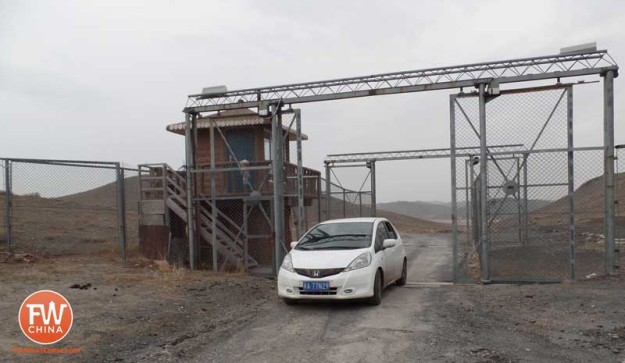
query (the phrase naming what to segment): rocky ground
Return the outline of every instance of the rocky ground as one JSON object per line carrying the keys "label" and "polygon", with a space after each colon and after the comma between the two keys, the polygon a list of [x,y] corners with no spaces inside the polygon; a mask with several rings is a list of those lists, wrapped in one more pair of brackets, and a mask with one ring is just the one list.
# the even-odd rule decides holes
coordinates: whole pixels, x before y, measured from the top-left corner
{"label": "rocky ground", "polygon": [[[572,283],[537,285],[456,285],[419,281],[413,276],[411,285],[386,289],[381,306],[373,307],[358,303],[308,303],[287,307],[275,296],[274,281],[237,274],[221,275],[203,271],[194,272],[162,266],[133,254],[125,264],[118,263],[116,254],[95,257],[71,256],[12,258],[0,256],[0,337],[0,361],[89,361],[93,362],[138,361],[292,362],[294,358],[302,362],[404,362],[427,361],[456,362],[588,361],[625,362],[625,277],[603,277]],[[71,303],[76,318],[69,336],[53,347],[81,348],[78,356],[16,354],[11,351],[15,347],[36,347],[21,332],[17,323],[17,313],[22,300],[32,292],[40,289],[51,289],[62,293]],[[426,275],[428,254],[435,253],[440,263],[432,264],[432,270],[446,269],[439,247],[448,244],[448,236],[431,234],[426,236],[405,236],[408,243],[417,243],[411,250],[411,260],[422,265],[411,273],[438,278],[443,275],[435,271]]]}

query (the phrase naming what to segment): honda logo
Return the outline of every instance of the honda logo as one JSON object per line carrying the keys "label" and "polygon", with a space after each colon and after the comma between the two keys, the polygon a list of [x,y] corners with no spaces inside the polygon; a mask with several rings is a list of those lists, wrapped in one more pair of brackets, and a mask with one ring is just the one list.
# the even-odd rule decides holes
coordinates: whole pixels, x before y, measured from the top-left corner
{"label": "honda logo", "polygon": [[319,277],[320,275],[320,271],[318,270],[313,270],[312,275],[312,277]]}

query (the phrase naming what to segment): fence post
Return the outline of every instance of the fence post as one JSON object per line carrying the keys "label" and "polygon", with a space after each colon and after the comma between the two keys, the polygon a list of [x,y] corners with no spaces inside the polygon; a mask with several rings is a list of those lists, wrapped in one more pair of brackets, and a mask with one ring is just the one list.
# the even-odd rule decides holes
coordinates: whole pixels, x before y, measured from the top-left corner
{"label": "fence post", "polygon": [[185,194],[186,192],[187,215],[187,236],[189,243],[190,270],[195,270],[196,266],[195,249],[195,223],[193,193],[193,183],[194,179],[192,173],[194,168],[193,161],[194,160],[192,146],[193,145],[191,128],[192,126],[191,114],[187,113],[185,115],[185,153],[186,175],[186,187]]}
{"label": "fence post", "polygon": [[575,279],[575,268],[576,264],[575,257],[575,219],[574,196],[575,191],[574,184],[574,176],[573,125],[573,89],[570,85],[567,89],[567,149],[568,172],[568,195],[569,223],[569,232],[568,236],[569,248],[569,280],[574,281]]}
{"label": "fence post", "polygon": [[295,110],[296,124],[296,130],[297,138],[296,142],[297,150],[297,193],[298,203],[297,222],[296,226],[297,232],[297,239],[299,239],[302,233],[302,230],[304,226],[304,217],[305,213],[304,208],[304,190],[303,169],[302,148],[301,125],[301,114],[299,109]]}
{"label": "fence post", "polygon": [[118,230],[119,229],[120,254],[121,262],[126,261],[126,220],[125,197],[125,190],[124,171],[119,162],[115,164],[116,173],[117,195]]}
{"label": "fence post", "polygon": [[375,160],[370,160],[371,183],[371,207],[372,217],[376,217],[377,216],[377,212],[376,189],[376,177],[375,164]]}
{"label": "fence post", "polygon": [[480,209],[481,239],[480,237],[481,257],[481,278],[482,282],[490,282],[489,257],[489,237],[488,208],[487,204],[488,200],[487,175],[488,170],[486,129],[486,106],[485,83],[479,83],[479,125],[480,147]]}
{"label": "fence post", "polygon": [[282,262],[283,256],[285,233],[284,219],[285,215],[284,204],[284,192],[283,188],[284,176],[283,170],[284,164],[283,132],[281,114],[281,107],[278,105],[270,105],[270,113],[272,116],[272,134],[271,136],[273,149],[272,160],[274,203],[275,250],[274,253],[275,257],[274,266],[274,276],[277,276]]}
{"label": "fence post", "polygon": [[614,274],[615,270],[615,232],[614,228],[615,216],[615,192],[614,187],[615,183],[614,164],[614,93],[614,85],[613,81],[614,77],[614,71],[610,70],[603,75],[604,87],[604,170],[605,199],[604,202],[605,213],[604,217],[605,239],[605,244],[606,252],[605,257],[606,273],[610,275]]}
{"label": "fence post", "polygon": [[[451,210],[452,232],[452,271],[453,281],[455,282],[459,280],[458,271],[458,242],[457,198],[456,194],[457,190],[456,170],[457,166],[456,159],[456,136],[455,113],[455,95],[450,95],[449,103],[450,113],[450,162],[451,170],[450,174],[451,178]],[[465,162],[465,188],[465,196],[468,192],[467,173],[468,163]],[[468,197],[465,197],[465,207],[468,211],[469,202]],[[466,230],[467,236],[470,234],[470,230]],[[468,215],[467,217],[467,226],[468,224]]]}
{"label": "fence post", "polygon": [[5,159],[5,223],[5,234],[9,252],[12,252],[12,227],[11,223],[12,201],[12,165],[10,159]]}
{"label": "fence post", "polygon": [[325,171],[326,179],[325,177],[326,189],[326,213],[325,220],[327,220],[331,219],[331,171],[331,167],[329,162],[325,162]]}

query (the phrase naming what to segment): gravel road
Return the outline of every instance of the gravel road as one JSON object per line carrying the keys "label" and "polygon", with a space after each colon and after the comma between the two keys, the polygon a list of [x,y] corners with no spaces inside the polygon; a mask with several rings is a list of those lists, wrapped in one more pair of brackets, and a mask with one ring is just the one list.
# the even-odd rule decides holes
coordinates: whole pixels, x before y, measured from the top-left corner
{"label": "gravel road", "polygon": [[359,302],[309,302],[294,306],[278,305],[266,315],[258,319],[225,341],[215,342],[197,358],[197,362],[211,361],[220,362],[291,362],[295,359],[301,362],[413,362],[427,350],[429,355],[437,353],[428,340],[433,331],[431,321],[434,317],[429,305],[429,291],[439,287],[422,282],[451,281],[451,255],[450,238],[444,234],[427,234],[423,235],[402,235],[409,260],[409,284],[404,287],[391,287],[385,290],[381,306],[372,307]]}

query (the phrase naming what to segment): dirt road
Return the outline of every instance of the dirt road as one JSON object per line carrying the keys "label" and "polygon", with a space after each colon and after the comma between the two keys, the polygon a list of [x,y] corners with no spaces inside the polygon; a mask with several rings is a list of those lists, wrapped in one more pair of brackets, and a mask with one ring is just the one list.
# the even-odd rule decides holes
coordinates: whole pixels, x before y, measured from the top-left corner
{"label": "dirt road", "polygon": [[575,284],[517,286],[513,285],[465,286],[433,283],[451,280],[451,252],[449,236],[444,234],[404,235],[410,263],[409,284],[403,287],[393,287],[386,289],[381,306],[372,307],[357,303],[308,303],[291,306],[278,303],[227,339],[207,343],[194,360],[198,362],[354,362],[405,362],[428,361],[446,362],[589,361],[622,362],[625,357],[622,352],[625,347],[625,311],[622,302],[624,282],[622,278],[580,282]]}
{"label": "dirt road", "polygon": [[409,263],[408,272],[408,284],[423,283],[451,282],[453,278],[452,271],[452,242],[451,235],[447,234],[402,234],[402,239],[404,242],[405,248]]}
{"label": "dirt road", "polygon": [[370,307],[360,302],[320,303],[313,302],[291,306],[279,304],[267,314],[226,340],[213,345],[198,357],[197,361],[236,362],[292,362],[295,356],[300,362],[414,362],[416,357],[423,356],[424,350],[434,355],[436,350],[429,338],[435,330],[431,322],[436,316],[430,307],[429,291],[437,287],[420,288],[413,283],[451,281],[451,240],[446,234],[425,234],[421,235],[402,235],[409,261],[408,285],[404,287],[391,287],[385,291],[382,304],[377,307]]}

